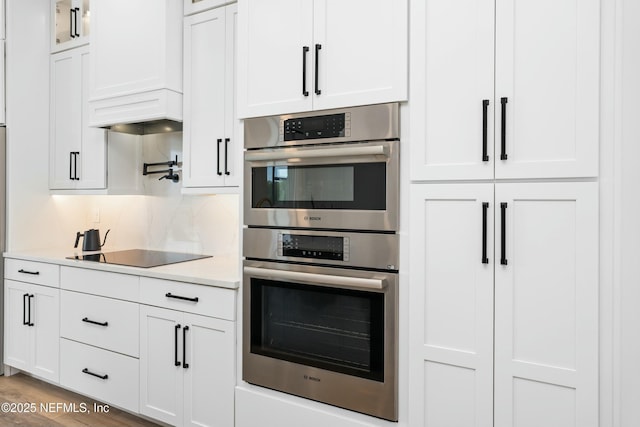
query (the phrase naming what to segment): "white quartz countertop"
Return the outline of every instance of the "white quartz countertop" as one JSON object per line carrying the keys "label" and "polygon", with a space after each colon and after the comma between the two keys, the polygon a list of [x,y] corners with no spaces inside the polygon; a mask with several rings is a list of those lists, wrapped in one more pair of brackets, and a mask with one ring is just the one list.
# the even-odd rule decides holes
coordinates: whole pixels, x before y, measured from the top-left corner
{"label": "white quartz countertop", "polygon": [[67,259],[66,257],[80,256],[100,252],[84,252],[76,250],[57,250],[37,250],[17,252],[5,252],[3,257],[14,259],[47,263],[111,272],[163,279],[233,289],[238,289],[240,281],[240,256],[214,256],[207,258],[148,268],[134,267],[81,260]]}

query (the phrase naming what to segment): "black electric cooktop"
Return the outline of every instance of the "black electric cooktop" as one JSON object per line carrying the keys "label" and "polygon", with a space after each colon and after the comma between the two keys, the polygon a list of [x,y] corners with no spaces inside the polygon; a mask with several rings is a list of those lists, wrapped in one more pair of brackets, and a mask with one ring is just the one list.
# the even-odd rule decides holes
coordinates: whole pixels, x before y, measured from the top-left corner
{"label": "black electric cooktop", "polygon": [[209,255],[193,254],[148,250],[134,249],[129,250],[79,255],[67,257],[69,259],[90,261],[128,266],[147,268],[212,257]]}

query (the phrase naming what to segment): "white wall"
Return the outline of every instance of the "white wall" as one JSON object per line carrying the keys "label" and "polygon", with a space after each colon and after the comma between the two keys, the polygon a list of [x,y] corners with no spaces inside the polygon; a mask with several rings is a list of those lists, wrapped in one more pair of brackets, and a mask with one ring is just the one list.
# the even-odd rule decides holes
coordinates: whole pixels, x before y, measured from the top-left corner
{"label": "white wall", "polygon": [[[180,192],[181,183],[158,181],[158,175],[143,177],[145,196],[100,196],[50,195],[48,188],[49,89],[50,11],[50,0],[7,0],[7,151],[7,250],[17,251],[41,248],[73,249],[76,232],[91,228],[99,228],[102,236],[111,228],[105,250],[137,247],[214,254],[238,254],[239,236],[239,197],[235,195],[203,196],[182,196]],[[132,143],[143,143],[143,161],[152,162],[166,161],[176,152],[181,160],[181,133],[158,136],[146,136],[141,139],[132,138]],[[99,222],[94,222],[94,213],[99,213]]]}

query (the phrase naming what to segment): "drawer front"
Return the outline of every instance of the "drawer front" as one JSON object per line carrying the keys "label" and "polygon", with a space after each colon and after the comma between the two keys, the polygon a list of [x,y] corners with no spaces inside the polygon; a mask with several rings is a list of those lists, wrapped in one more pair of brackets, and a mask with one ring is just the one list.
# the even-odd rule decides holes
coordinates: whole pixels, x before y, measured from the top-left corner
{"label": "drawer front", "polygon": [[61,294],[61,336],[67,338],[135,357],[139,356],[139,304],[135,303],[63,290]]}
{"label": "drawer front", "polygon": [[146,304],[227,320],[235,321],[235,291],[221,288],[151,278],[140,277],[140,302]]}
{"label": "drawer front", "polygon": [[13,280],[37,284],[54,287],[59,287],[59,273],[60,269],[59,265],[38,262],[7,258],[5,261],[5,278]]}
{"label": "drawer front", "polygon": [[136,413],[139,409],[139,360],[134,358],[89,346],[65,339],[61,339],[60,348],[60,384],[80,393],[110,404],[115,405]]}
{"label": "drawer front", "polygon": [[138,302],[139,296],[139,277],[134,275],[107,272],[82,268],[69,267],[63,266],[60,273],[60,284],[61,288],[81,292],[135,302]]}

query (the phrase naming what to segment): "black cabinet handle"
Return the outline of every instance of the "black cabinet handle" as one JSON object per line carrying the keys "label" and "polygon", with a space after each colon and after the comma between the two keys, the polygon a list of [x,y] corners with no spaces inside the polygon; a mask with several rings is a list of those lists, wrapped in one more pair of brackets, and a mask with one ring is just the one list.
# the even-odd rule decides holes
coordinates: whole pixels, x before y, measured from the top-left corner
{"label": "black cabinet handle", "polygon": [[178,332],[181,327],[180,323],[175,325],[174,347],[174,358],[175,362],[174,363],[176,367],[177,367],[181,366],[181,362],[178,359]]}
{"label": "black cabinet handle", "polygon": [[39,275],[40,273],[39,271],[35,271],[35,272],[22,269],[18,270],[19,273],[34,275]]}
{"label": "black cabinet handle", "polygon": [[230,140],[230,138],[225,138],[224,143],[225,141],[225,154],[224,158],[225,164],[225,170],[224,174],[228,176],[229,174],[230,176],[230,172],[228,169],[228,147]]}
{"label": "black cabinet handle", "polygon": [[222,143],[222,139],[217,139],[217,175],[221,176],[222,174],[221,170],[220,169],[220,144]]}
{"label": "black cabinet handle", "polygon": [[183,366],[184,370],[189,368],[189,364],[187,363],[186,354],[187,342],[186,337],[188,329],[189,331],[189,326],[185,326],[183,329]]}
{"label": "black cabinet handle", "polygon": [[303,57],[302,78],[302,92],[305,97],[309,96],[309,92],[308,92],[306,87],[307,61],[307,54],[309,51],[309,47],[307,46],[303,46]]}
{"label": "black cabinet handle", "polygon": [[506,151],[506,109],[508,101],[508,98],[504,97],[501,100],[501,160],[507,160],[508,157]]}
{"label": "black cabinet handle", "polygon": [[487,142],[488,135],[487,116],[488,108],[490,101],[488,100],[482,100],[483,108],[483,113],[482,117],[483,123],[483,133],[482,137],[483,145],[483,150],[482,161],[485,162],[489,161],[488,150],[488,140]]}
{"label": "black cabinet handle", "polygon": [[174,295],[170,293],[166,293],[165,295],[167,298],[171,298],[189,301],[194,302],[198,302],[199,300],[199,298],[197,297],[193,297],[193,298],[175,295]]}
{"label": "black cabinet handle", "polygon": [[26,293],[24,294],[23,295],[23,325],[29,325],[30,321],[26,319],[26,315],[27,313],[26,311],[27,303],[26,301],[29,295],[30,294]]}
{"label": "black cabinet handle", "polygon": [[78,17],[80,10],[80,8],[76,7],[75,10],[75,27],[74,32],[76,37],[80,37],[80,35],[78,31]]}
{"label": "black cabinet handle", "polygon": [[80,180],[79,176],[78,178],[77,167],[77,161],[78,155],[81,153],[76,151],[77,152],[73,152],[74,158],[74,180]]}
{"label": "black cabinet handle", "polygon": [[321,44],[316,44],[315,47],[315,92],[316,96],[321,94],[321,90],[319,88],[319,52],[322,48]]}
{"label": "black cabinet handle", "polygon": [[75,35],[73,29],[73,24],[75,21],[74,17],[75,13],[75,9],[73,8],[72,8],[68,11],[70,12],[69,17],[69,34],[71,38],[75,38]]}
{"label": "black cabinet handle", "polygon": [[489,202],[483,202],[482,205],[482,264],[488,264],[489,262],[487,255],[487,215],[489,206]]}
{"label": "black cabinet handle", "polygon": [[86,317],[81,320],[84,322],[89,323],[97,325],[106,327],[108,326],[108,322],[99,322],[91,320]]}
{"label": "black cabinet handle", "polygon": [[90,371],[86,368],[82,369],[83,374],[84,373],[101,379],[106,380],[108,379],[108,375],[107,374],[103,375],[101,375],[94,373]]}
{"label": "black cabinet handle", "polygon": [[34,324],[32,321],[31,316],[31,299],[36,297],[35,296],[34,294],[29,294],[28,297],[28,323],[27,325],[31,327],[35,325]]}
{"label": "black cabinet handle", "polygon": [[73,175],[73,162],[74,152],[70,152],[69,165],[69,178],[70,180],[74,180]]}
{"label": "black cabinet handle", "polygon": [[506,256],[506,215],[507,203],[502,202],[501,205],[501,256],[500,265],[507,265],[508,263]]}

